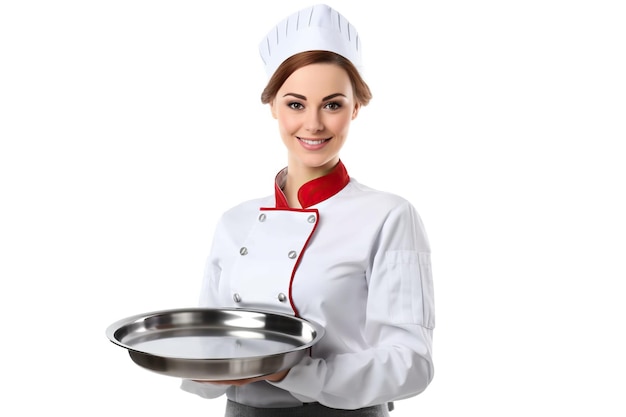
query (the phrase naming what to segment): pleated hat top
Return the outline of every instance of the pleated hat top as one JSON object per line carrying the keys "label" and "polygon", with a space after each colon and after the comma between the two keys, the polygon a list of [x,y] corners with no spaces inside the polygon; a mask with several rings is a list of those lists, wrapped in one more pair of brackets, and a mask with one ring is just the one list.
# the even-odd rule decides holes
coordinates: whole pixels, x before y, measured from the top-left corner
{"label": "pleated hat top", "polygon": [[349,23],[347,19],[335,10],[324,4],[317,4],[294,13],[276,25],[259,44],[259,51],[264,64],[267,77],[270,78],[283,61],[294,55],[301,52],[313,50],[321,50],[330,51],[341,55],[351,61],[357,69],[361,70],[361,48],[359,36],[355,28]]}

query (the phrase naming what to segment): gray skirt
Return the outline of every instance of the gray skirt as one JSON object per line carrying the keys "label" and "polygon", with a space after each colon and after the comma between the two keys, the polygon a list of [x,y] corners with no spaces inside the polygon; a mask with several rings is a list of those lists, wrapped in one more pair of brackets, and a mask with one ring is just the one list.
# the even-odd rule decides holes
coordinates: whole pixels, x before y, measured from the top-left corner
{"label": "gray skirt", "polygon": [[298,407],[278,408],[259,408],[240,404],[228,399],[227,403],[225,417],[321,417],[389,417],[388,405],[387,404],[363,408],[355,410],[345,410],[330,408],[317,403],[308,403]]}

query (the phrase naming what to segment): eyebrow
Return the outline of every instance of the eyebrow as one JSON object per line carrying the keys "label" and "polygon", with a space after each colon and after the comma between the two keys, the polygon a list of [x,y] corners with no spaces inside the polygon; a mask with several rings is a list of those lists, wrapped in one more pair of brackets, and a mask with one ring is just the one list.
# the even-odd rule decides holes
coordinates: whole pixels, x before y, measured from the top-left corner
{"label": "eyebrow", "polygon": [[[339,96],[343,97],[347,97],[344,94],[340,93],[335,93],[330,95],[323,98],[322,101],[326,101],[334,98]],[[292,96],[302,100],[305,101],[307,100],[305,96],[299,94],[293,93],[287,93],[282,96],[284,97],[288,96]]]}

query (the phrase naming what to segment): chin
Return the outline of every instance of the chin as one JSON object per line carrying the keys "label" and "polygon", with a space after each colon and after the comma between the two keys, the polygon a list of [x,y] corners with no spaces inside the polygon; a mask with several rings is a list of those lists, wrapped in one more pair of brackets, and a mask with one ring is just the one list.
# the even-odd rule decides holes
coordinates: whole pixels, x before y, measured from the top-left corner
{"label": "chin", "polygon": [[328,158],[323,159],[307,159],[301,160],[303,166],[309,169],[325,169],[330,168],[336,164],[335,160],[331,158],[332,159],[326,159]]}

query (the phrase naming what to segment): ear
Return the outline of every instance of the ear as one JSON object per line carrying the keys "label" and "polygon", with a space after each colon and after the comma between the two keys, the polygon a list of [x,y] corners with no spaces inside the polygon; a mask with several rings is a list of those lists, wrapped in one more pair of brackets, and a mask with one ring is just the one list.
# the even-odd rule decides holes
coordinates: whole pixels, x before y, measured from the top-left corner
{"label": "ear", "polygon": [[354,120],[357,116],[359,112],[361,106],[358,102],[357,104],[355,104],[352,115],[352,120]]}
{"label": "ear", "polygon": [[272,116],[275,119],[277,119],[277,115],[275,107],[275,103],[273,99],[269,104]]}

